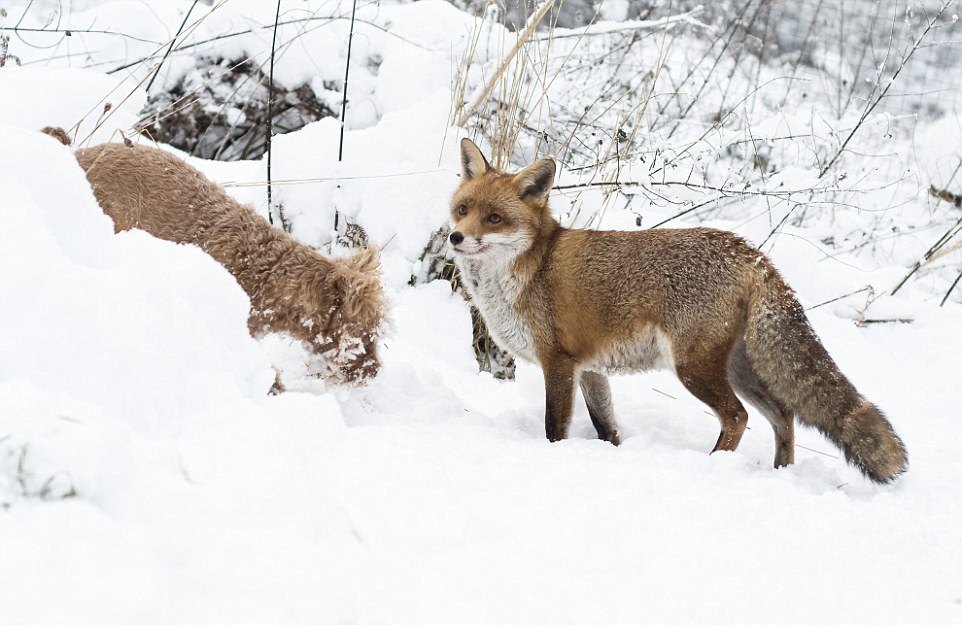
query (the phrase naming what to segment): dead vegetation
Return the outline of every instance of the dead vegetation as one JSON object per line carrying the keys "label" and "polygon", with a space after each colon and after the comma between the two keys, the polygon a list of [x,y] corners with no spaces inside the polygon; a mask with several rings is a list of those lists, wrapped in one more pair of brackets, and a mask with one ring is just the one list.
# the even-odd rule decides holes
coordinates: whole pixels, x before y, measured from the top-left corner
{"label": "dead vegetation", "polygon": [[171,145],[198,157],[217,160],[259,159],[267,149],[268,116],[275,134],[291,132],[319,119],[337,116],[336,112],[316,95],[311,85],[306,83],[289,89],[270,81],[260,66],[248,59],[228,59],[197,56],[193,70],[184,74],[171,88],[152,94],[143,112],[141,130],[154,140]]}

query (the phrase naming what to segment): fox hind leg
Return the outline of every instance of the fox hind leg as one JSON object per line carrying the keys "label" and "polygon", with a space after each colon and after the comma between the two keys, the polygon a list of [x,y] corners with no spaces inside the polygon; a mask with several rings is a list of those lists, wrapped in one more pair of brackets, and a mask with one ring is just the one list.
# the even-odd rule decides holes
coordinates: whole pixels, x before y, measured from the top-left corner
{"label": "fox hind leg", "polygon": [[774,468],[778,468],[792,464],[794,460],[794,424],[793,413],[782,402],[772,395],[767,386],[754,369],[748,359],[743,343],[739,342],[733,350],[728,369],[729,378],[736,392],[758,410],[768,420],[774,432],[775,440]]}
{"label": "fox hind leg", "polygon": [[747,413],[735,394],[728,380],[726,363],[728,349],[723,354],[707,355],[697,355],[693,358],[685,358],[676,364],[676,373],[683,384],[692,394],[711,408],[719,419],[721,427],[719,437],[712,451],[735,451],[747,425]]}
{"label": "fox hind leg", "polygon": [[598,434],[599,439],[607,441],[617,446],[621,443],[614,414],[609,384],[606,376],[592,371],[583,371],[580,375],[579,384],[586,403],[591,420]]}

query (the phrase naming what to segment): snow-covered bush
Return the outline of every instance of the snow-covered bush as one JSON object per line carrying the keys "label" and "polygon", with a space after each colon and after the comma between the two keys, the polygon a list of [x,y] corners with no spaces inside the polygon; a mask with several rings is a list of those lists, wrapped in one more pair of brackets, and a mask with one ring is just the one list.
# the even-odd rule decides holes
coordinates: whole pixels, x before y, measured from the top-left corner
{"label": "snow-covered bush", "polygon": [[291,88],[271,84],[263,68],[257,67],[248,59],[234,60],[197,56],[197,66],[165,89],[152,94],[141,114],[141,131],[156,141],[171,145],[192,155],[207,159],[236,160],[260,158],[267,150],[268,119],[270,115],[270,132],[281,134],[297,130],[310,123],[336,114],[330,105],[320,100],[308,82]]}

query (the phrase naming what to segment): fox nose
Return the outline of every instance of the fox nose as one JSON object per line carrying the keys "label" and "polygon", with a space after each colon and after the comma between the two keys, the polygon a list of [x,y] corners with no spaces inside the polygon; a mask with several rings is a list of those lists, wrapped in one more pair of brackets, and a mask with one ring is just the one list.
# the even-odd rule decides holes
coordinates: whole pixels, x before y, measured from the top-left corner
{"label": "fox nose", "polygon": [[461,232],[457,231],[452,231],[449,237],[450,242],[454,245],[458,245],[464,241],[464,236]]}

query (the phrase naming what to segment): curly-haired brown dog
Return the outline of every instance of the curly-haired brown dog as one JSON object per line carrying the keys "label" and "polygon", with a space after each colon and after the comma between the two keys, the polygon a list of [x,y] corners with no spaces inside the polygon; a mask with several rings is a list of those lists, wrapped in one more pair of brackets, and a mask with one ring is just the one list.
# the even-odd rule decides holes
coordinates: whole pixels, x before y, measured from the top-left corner
{"label": "curly-haired brown dog", "polygon": [[[270,332],[281,332],[301,340],[326,359],[332,381],[355,382],[375,375],[379,367],[376,346],[385,309],[379,275],[379,260],[376,248],[367,247],[346,258],[327,258],[271,225],[249,207],[230,197],[225,191],[179,157],[156,148],[122,143],[110,143],[76,151],[75,156],[88,178],[99,204],[114,221],[116,232],[137,227],[165,240],[197,245],[225,267],[250,297],[249,329],[255,336]],[[44,128],[44,132],[69,145],[69,137],[59,128]]]}

